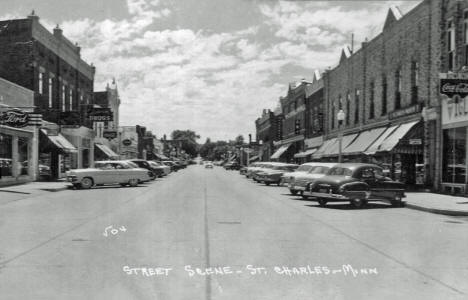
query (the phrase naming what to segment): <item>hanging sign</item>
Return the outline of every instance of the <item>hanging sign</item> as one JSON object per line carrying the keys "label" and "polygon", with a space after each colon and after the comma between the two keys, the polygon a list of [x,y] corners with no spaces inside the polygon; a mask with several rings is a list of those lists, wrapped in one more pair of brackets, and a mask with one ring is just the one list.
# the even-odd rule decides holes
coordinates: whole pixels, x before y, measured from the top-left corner
{"label": "hanging sign", "polygon": [[28,126],[29,118],[29,114],[25,112],[20,110],[15,109],[13,110],[8,110],[4,112],[0,113],[0,124],[5,125],[11,127],[19,128]]}
{"label": "hanging sign", "polygon": [[440,94],[446,95],[447,96],[451,98],[456,95],[458,95],[462,98],[468,96],[468,79],[457,79],[453,78],[455,79],[440,79]]}
{"label": "hanging sign", "polygon": [[95,107],[88,109],[88,119],[91,121],[96,122],[100,122],[113,121],[113,116],[112,111],[108,108],[93,108]]}

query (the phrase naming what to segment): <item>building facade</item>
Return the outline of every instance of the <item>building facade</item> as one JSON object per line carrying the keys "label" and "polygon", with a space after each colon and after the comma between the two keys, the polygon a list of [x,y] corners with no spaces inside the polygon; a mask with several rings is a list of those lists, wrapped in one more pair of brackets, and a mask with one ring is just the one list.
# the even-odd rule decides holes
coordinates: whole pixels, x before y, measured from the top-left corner
{"label": "building facade", "polygon": [[[86,129],[93,127],[86,117],[85,105],[92,102],[95,68],[81,59],[80,48],[64,37],[61,29],[57,27],[51,33],[39,23],[39,18],[33,12],[28,18],[0,21],[0,76],[34,92],[34,111],[42,115],[45,122],[40,134],[45,136],[40,139],[40,164],[51,167],[53,179],[59,177],[68,169],[92,166],[93,162],[94,132]],[[71,137],[74,148],[61,147],[53,140],[66,138],[65,135]]]}
{"label": "building facade", "polygon": [[260,147],[259,154],[259,159],[263,161],[269,161],[274,149],[273,142],[277,140],[278,130],[278,123],[277,118],[274,113],[268,109],[263,109],[262,116],[255,121],[256,129],[256,139],[259,143]]}

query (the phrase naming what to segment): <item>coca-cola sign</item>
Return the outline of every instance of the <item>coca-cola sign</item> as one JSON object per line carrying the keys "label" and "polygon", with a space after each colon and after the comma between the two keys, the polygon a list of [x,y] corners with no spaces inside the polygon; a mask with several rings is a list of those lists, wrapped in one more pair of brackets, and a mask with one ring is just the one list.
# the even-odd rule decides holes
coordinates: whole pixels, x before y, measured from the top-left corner
{"label": "coca-cola sign", "polygon": [[23,111],[19,110],[7,110],[9,111],[1,112],[0,115],[0,123],[7,126],[19,128],[23,127],[28,126],[29,118],[29,114]]}
{"label": "coca-cola sign", "polygon": [[468,80],[466,79],[441,79],[440,82],[440,93],[444,95],[446,95],[451,98],[455,95],[458,95],[463,98],[467,96],[468,96]]}

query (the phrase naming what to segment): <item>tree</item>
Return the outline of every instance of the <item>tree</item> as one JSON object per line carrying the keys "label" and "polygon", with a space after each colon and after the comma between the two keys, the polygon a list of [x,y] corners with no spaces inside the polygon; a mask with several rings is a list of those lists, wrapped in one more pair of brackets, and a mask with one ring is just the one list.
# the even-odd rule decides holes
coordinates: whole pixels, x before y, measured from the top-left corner
{"label": "tree", "polygon": [[242,135],[238,135],[235,139],[235,144],[238,145],[243,145],[244,143],[244,137]]}
{"label": "tree", "polygon": [[171,133],[171,137],[173,141],[179,141],[180,143],[181,148],[188,154],[192,156],[196,156],[198,154],[198,150],[199,146],[196,140],[200,138],[200,136],[193,131],[191,130],[175,130]]}

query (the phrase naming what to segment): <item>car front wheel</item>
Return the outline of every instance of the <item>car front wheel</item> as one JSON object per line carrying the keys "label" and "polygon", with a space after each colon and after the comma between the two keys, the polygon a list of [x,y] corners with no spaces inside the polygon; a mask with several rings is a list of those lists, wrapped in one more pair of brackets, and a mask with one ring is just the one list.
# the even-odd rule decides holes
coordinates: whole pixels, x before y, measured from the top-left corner
{"label": "car front wheel", "polygon": [[299,191],[294,190],[290,190],[290,192],[292,195],[296,195],[298,192]]}
{"label": "car front wheel", "polygon": [[326,206],[327,202],[326,200],[322,198],[318,198],[318,202],[319,206],[324,207]]}
{"label": "car front wheel", "polygon": [[365,206],[366,205],[366,201],[362,199],[355,199],[351,200],[350,204],[351,204],[353,208],[361,208]]}
{"label": "car front wheel", "polygon": [[80,184],[83,189],[90,189],[92,187],[94,183],[92,179],[88,177],[86,177],[82,179]]}
{"label": "car front wheel", "polygon": [[137,179],[131,179],[128,184],[132,187],[134,187],[138,186],[139,180]]}

